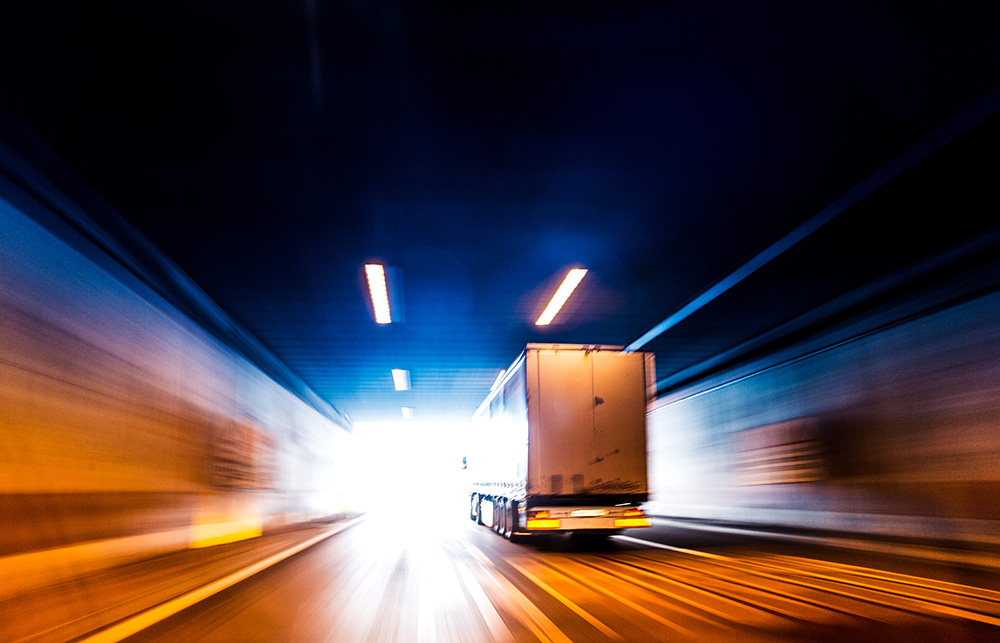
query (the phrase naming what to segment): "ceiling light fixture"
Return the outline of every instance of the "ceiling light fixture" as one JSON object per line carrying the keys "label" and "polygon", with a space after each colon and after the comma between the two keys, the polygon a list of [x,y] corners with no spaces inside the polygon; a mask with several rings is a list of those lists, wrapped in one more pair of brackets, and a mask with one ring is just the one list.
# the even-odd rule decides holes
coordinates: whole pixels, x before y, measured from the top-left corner
{"label": "ceiling light fixture", "polygon": [[409,371],[401,369],[391,369],[391,370],[395,391],[403,391],[410,390],[410,378]]}
{"label": "ceiling light fixture", "polygon": [[385,276],[384,267],[379,264],[365,264],[365,271],[371,298],[376,323],[381,324],[389,324],[391,320]]}
{"label": "ceiling light fixture", "polygon": [[575,268],[569,271],[561,284],[541,315],[535,323],[538,325],[548,325],[559,311],[587,272],[587,269]]}
{"label": "ceiling light fixture", "polygon": [[401,407],[402,414],[403,420],[413,420],[413,407]]}

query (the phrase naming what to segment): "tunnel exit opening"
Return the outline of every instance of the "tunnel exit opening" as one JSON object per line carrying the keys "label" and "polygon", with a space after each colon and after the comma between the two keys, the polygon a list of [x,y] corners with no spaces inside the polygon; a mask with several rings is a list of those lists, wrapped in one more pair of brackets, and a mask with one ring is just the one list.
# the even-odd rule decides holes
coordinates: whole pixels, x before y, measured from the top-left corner
{"label": "tunnel exit opening", "polygon": [[464,524],[467,499],[464,460],[470,422],[397,421],[393,422],[358,422],[354,424],[356,455],[352,475],[355,507],[372,515],[404,524]]}

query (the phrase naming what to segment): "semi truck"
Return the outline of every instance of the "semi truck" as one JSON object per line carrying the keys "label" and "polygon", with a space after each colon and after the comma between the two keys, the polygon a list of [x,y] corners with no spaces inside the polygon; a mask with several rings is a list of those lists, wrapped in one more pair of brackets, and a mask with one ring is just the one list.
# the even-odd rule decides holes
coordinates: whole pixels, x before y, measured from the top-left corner
{"label": "semi truck", "polygon": [[603,537],[627,528],[650,526],[641,506],[647,498],[646,410],[655,393],[654,355],[648,352],[624,352],[617,346],[561,344],[530,344],[502,375],[474,414],[466,464],[470,485],[470,518],[511,540],[548,532],[582,532]]}

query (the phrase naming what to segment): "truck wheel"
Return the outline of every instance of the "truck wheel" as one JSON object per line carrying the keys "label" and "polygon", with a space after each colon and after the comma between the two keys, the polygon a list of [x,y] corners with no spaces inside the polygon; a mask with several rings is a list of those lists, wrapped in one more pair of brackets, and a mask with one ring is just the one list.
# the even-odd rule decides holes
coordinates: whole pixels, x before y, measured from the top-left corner
{"label": "truck wheel", "polygon": [[502,509],[501,511],[502,504],[499,498],[494,498],[492,503],[493,511],[492,530],[496,533],[501,533],[500,528],[500,522],[502,515]]}
{"label": "truck wheel", "polygon": [[504,538],[510,540],[513,528],[513,523],[511,510],[513,506],[513,501],[505,501],[503,505],[503,532],[502,534]]}
{"label": "truck wheel", "polygon": [[469,516],[472,521],[478,521],[478,499],[477,494],[470,494],[470,514]]}
{"label": "truck wheel", "polygon": [[523,541],[525,537],[517,535],[518,527],[519,529],[518,518],[518,501],[510,501],[508,508],[508,526],[507,539],[514,543]]}
{"label": "truck wheel", "polygon": [[508,534],[508,500],[502,499],[499,506],[500,512],[499,528],[498,532],[502,537],[507,538]]}

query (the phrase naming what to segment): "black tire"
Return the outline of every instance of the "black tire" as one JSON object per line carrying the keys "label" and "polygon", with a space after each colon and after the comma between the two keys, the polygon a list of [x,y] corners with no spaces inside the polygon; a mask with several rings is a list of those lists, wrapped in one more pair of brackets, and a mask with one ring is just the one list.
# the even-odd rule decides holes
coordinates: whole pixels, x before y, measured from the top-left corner
{"label": "black tire", "polygon": [[505,529],[504,536],[507,540],[511,540],[516,526],[516,501],[508,501],[505,505]]}
{"label": "black tire", "polygon": [[516,535],[519,527],[518,520],[518,501],[510,501],[508,505],[508,532],[506,538],[512,542],[519,542],[523,541],[523,536]]}
{"label": "black tire", "polygon": [[510,517],[509,512],[510,502],[504,498],[501,505],[501,510],[500,533],[505,539],[509,539],[510,535]]}

